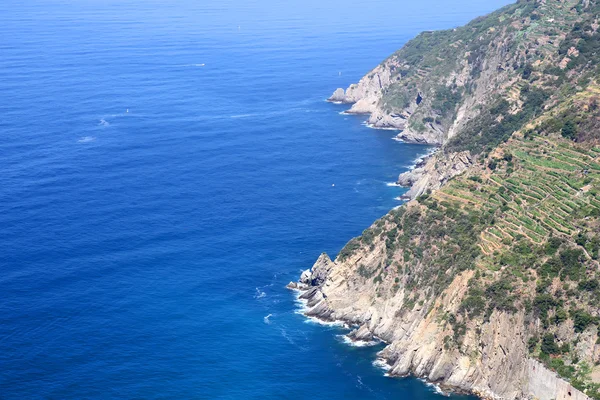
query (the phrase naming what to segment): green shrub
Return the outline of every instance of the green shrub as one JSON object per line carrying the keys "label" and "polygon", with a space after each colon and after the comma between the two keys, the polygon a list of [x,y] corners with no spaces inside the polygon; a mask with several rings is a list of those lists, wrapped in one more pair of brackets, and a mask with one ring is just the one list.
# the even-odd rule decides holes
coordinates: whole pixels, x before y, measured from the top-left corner
{"label": "green shrub", "polygon": [[479,289],[471,289],[468,296],[464,298],[461,304],[460,309],[461,312],[465,312],[470,317],[476,317],[482,314],[486,306],[486,302],[483,296],[483,292]]}
{"label": "green shrub", "polygon": [[566,366],[563,360],[559,358],[554,358],[549,361],[549,367],[557,372],[561,376],[569,380],[573,378],[576,372],[575,367],[572,365]]}
{"label": "green shrub", "polygon": [[544,249],[546,254],[549,255],[554,255],[560,246],[562,244],[563,240],[557,237],[550,237],[547,242]]}
{"label": "green shrub", "polygon": [[375,271],[369,271],[365,266],[361,264],[358,269],[358,271],[359,275],[367,279],[372,277]]}
{"label": "green shrub", "polygon": [[583,332],[590,324],[597,323],[597,319],[588,313],[582,310],[575,310],[571,313],[574,323],[574,328],[575,332]]}
{"label": "green shrub", "polygon": [[589,279],[591,280],[587,280],[579,282],[578,286],[579,290],[592,292],[597,290],[600,286],[599,280],[595,279]]}
{"label": "green shrub", "polygon": [[558,354],[560,353],[560,349],[558,345],[556,344],[554,335],[550,333],[548,333],[543,336],[541,346],[541,352],[550,355]]}
{"label": "green shrub", "polygon": [[535,297],[534,302],[534,307],[537,312],[542,319],[546,319],[548,315],[548,311],[553,309],[559,304],[556,300],[552,295],[544,293],[545,294],[539,294]]}
{"label": "green shrub", "polygon": [[532,353],[535,351],[536,347],[539,342],[539,338],[536,336],[532,336],[528,341],[528,348],[530,353]]}
{"label": "green shrub", "polygon": [[357,238],[353,238],[355,239],[350,240],[343,249],[342,249],[338,255],[339,259],[342,261],[346,260],[349,257],[357,250],[361,247],[361,244],[359,239]]}
{"label": "green shrub", "polygon": [[564,124],[561,130],[561,135],[566,138],[569,139],[573,139],[576,137],[577,133],[577,128],[575,124],[572,120],[567,120]]}
{"label": "green shrub", "polygon": [[508,277],[504,277],[489,285],[485,292],[486,295],[489,301],[490,310],[495,308],[502,311],[515,312],[516,308],[514,305],[515,297],[511,294],[513,287]]}
{"label": "green shrub", "polygon": [[562,264],[563,269],[561,273],[561,278],[569,277],[571,279],[575,281],[579,281],[585,273],[585,265],[583,264],[584,256],[584,252],[580,249],[566,249],[560,252],[560,260]]}
{"label": "green shrub", "polygon": [[568,315],[566,311],[562,308],[558,308],[556,311],[554,319],[555,324],[559,325],[560,324],[568,319]]}
{"label": "green shrub", "polygon": [[523,79],[527,80],[530,78],[533,71],[533,69],[532,65],[528,63],[529,64],[526,64],[523,70],[522,77]]}

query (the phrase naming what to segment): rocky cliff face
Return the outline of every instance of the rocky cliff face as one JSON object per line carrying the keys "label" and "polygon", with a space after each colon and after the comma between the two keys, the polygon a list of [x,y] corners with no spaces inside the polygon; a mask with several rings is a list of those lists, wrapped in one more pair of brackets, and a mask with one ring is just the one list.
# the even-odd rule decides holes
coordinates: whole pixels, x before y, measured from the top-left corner
{"label": "rocky cliff face", "polygon": [[[444,53],[443,57],[438,57],[436,66],[430,66],[427,61],[406,59],[404,49],[388,59],[371,71],[356,84],[351,85],[345,90],[339,87],[328,100],[352,105],[348,113],[369,114],[368,124],[376,128],[401,130],[397,137],[406,142],[441,145],[461,131],[465,124],[479,113],[481,106],[489,103],[492,95],[499,86],[507,86],[511,79],[512,73],[498,71],[502,58],[508,63],[502,43],[508,39],[501,34],[493,36],[494,44],[490,44],[484,49],[485,54],[478,56],[486,61],[472,60],[472,52],[461,44],[461,36],[449,31],[441,33],[427,33],[414,40],[418,42],[443,42],[447,45],[456,47],[452,53]],[[422,45],[410,42],[406,47]],[[433,35],[443,37],[429,38]]]}
{"label": "rocky cliff face", "polygon": [[[380,354],[391,367],[389,373],[396,376],[415,375],[446,386],[494,398],[520,398],[530,393],[527,386],[529,379],[524,314],[508,315],[504,313],[494,313],[487,324],[481,326],[480,335],[465,337],[463,352],[446,346],[445,337],[451,334],[446,323],[439,321],[445,313],[453,313],[458,310],[467,282],[473,276],[471,271],[456,277],[437,302],[416,305],[411,310],[406,305],[406,291],[401,288],[395,294],[384,296],[376,295],[393,287],[393,280],[379,284],[365,282],[356,272],[355,263],[370,263],[374,261],[370,251],[364,252],[359,251],[346,261],[333,263],[323,254],[311,270],[317,274],[329,271],[326,279],[321,285],[308,287],[301,297],[307,300],[309,305],[308,315],[328,320],[341,320],[358,327],[355,332],[362,332],[352,337],[368,340],[373,334],[389,344]],[[380,286],[388,286],[385,290]]]}
{"label": "rocky cliff face", "polygon": [[[537,68],[558,65],[561,61],[570,62],[561,54],[557,54],[561,41],[565,38],[578,11],[571,7],[581,2],[551,0],[517,2],[485,17],[481,17],[463,27],[445,31],[422,33],[370,72],[357,83],[345,89],[338,88],[329,100],[353,105],[348,112],[370,114],[368,123],[377,128],[392,128],[400,130],[398,137],[408,142],[442,145],[465,130],[470,122],[502,96],[511,102],[523,83],[523,78],[530,78],[532,64]],[[513,111],[521,107],[518,101],[513,101]]]}
{"label": "rocky cliff face", "polygon": [[394,278],[390,276],[379,282],[368,279],[356,268],[369,268],[380,263],[381,257],[377,255],[386,244],[376,242],[374,251],[370,248],[357,250],[348,259],[332,261],[325,253],[321,255],[311,270],[305,271],[299,283],[290,283],[289,287],[301,291],[300,298],[306,300],[308,308],[306,315],[328,321],[342,321],[356,328],[348,335],[353,340],[371,341],[376,336],[388,345],[379,355],[390,367],[388,374],[400,377],[410,375],[422,377],[447,389],[465,391],[485,398],[502,399],[514,399],[533,398],[543,400],[563,399],[588,400],[587,396],[549,370],[542,364],[530,358],[527,341],[531,334],[537,330],[536,321],[529,319],[524,311],[512,313],[494,311],[485,323],[469,323],[460,349],[448,345],[454,332],[446,317],[457,313],[466,294],[469,280],[473,277],[473,271],[468,271],[456,276],[449,285],[435,300],[414,304],[406,304],[412,293],[404,287],[398,286],[397,281],[406,282],[408,277],[402,274]]}
{"label": "rocky cliff face", "polygon": [[541,363],[533,359],[529,359],[527,373],[528,377],[527,386],[527,390],[537,398],[541,399],[570,400],[588,400],[589,398],[580,391],[576,389],[559,377],[553,372],[549,370]]}
{"label": "rocky cliff face", "polygon": [[430,130],[423,132],[415,133],[410,130],[409,119],[422,102],[423,98],[419,93],[409,94],[413,97],[412,101],[407,101],[404,107],[393,112],[382,107],[382,100],[390,86],[394,85],[403,78],[394,75],[394,71],[398,70],[399,64],[397,60],[389,59],[377,67],[360,80],[358,84],[352,84],[345,90],[339,87],[328,100],[334,102],[343,103],[353,105],[347,112],[353,114],[369,114],[368,124],[373,127],[383,129],[397,129],[403,131],[398,137],[408,142],[428,144],[442,144],[443,133],[440,128],[432,125]]}
{"label": "rocky cliff face", "polygon": [[378,102],[385,90],[391,83],[392,72],[389,65],[386,63],[377,67],[360,80],[359,84],[353,84],[345,90],[341,88],[337,89],[334,93],[328,100],[341,103],[352,104],[351,109],[347,112],[358,114],[368,114],[376,111]]}
{"label": "rocky cliff face", "polygon": [[400,175],[397,183],[402,186],[411,188],[404,196],[408,199],[413,199],[425,193],[438,189],[451,179],[467,170],[473,164],[473,159],[469,152],[445,153],[441,151],[429,157],[413,169]]}

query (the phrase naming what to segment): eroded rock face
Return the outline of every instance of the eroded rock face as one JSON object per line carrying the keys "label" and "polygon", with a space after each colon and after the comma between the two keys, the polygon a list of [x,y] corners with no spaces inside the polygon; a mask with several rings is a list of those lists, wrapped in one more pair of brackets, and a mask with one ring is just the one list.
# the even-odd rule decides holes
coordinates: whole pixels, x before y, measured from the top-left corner
{"label": "eroded rock face", "polygon": [[[561,399],[588,400],[586,396],[548,370],[539,362],[529,359],[527,345],[528,336],[537,327],[532,321],[526,321],[524,311],[513,314],[494,311],[486,323],[468,327],[460,349],[446,347],[447,337],[452,334],[447,325],[440,319],[440,315],[457,312],[462,298],[468,289],[468,281],[475,272],[467,271],[457,276],[447,289],[439,296],[428,303],[406,307],[405,300],[405,289],[401,287],[391,296],[376,295],[386,291],[381,288],[391,286],[393,282],[374,283],[372,279],[362,277],[357,265],[367,265],[375,261],[377,250],[371,251],[365,249],[357,252],[344,261],[337,260],[333,262],[325,253],[320,256],[310,272],[304,272],[298,286],[305,288],[301,298],[307,300],[308,310],[305,314],[327,321],[342,321],[358,327],[347,336],[353,340],[371,341],[375,337],[381,338],[388,345],[378,354],[391,365],[390,374],[397,376],[415,375],[448,388],[471,392],[485,398],[504,399],[537,398],[541,400]],[[376,248],[385,244],[377,243]]]}
{"label": "eroded rock face", "polygon": [[425,163],[419,165],[414,169],[400,175],[397,182],[399,185],[412,188],[404,195],[409,199],[413,199],[429,191],[438,189],[452,178],[464,172],[473,164],[473,160],[468,151],[448,154],[440,151],[426,159]]}
{"label": "eroded rock face", "polygon": [[311,269],[303,271],[298,282],[290,282],[287,286],[287,288],[295,290],[302,290],[306,291],[312,288],[317,287],[323,283],[333,267],[333,263],[327,254],[323,253],[318,259]]}
{"label": "eroded rock face", "polygon": [[405,127],[403,131],[397,135],[397,138],[405,142],[410,143],[422,144],[437,145],[443,145],[445,141],[446,137],[446,133],[439,127],[429,124],[430,129],[423,132],[418,132],[411,129]]}
{"label": "eroded rock face", "polygon": [[528,374],[527,388],[530,393],[535,395],[535,397],[541,400],[588,400],[590,398],[560,378],[553,372],[544,367],[544,365],[534,359],[528,359]]}
{"label": "eroded rock face", "polygon": [[334,102],[353,104],[348,113],[361,114],[369,114],[377,111],[377,104],[381,98],[385,90],[392,82],[392,73],[390,68],[395,64],[393,62],[380,65],[373,70],[356,84],[351,84],[345,91],[339,87],[328,100]]}
{"label": "eroded rock face", "polygon": [[309,270],[305,270],[301,275],[299,283],[303,284],[304,285],[311,286],[312,278],[312,272]]}
{"label": "eroded rock face", "polygon": [[333,267],[333,263],[329,257],[326,253],[322,253],[315,264],[312,269],[311,282],[311,286],[319,286],[323,284],[330,273]]}
{"label": "eroded rock face", "polygon": [[[524,55],[513,52],[514,35],[508,30],[499,30],[485,31],[486,35],[490,34],[488,45],[475,54],[458,33],[448,31],[439,36],[455,49],[451,54],[440,48],[422,49],[419,38],[415,39],[364,76],[359,82],[351,85],[345,90],[337,89],[329,100],[353,105],[347,112],[359,114],[370,114],[368,123],[375,128],[402,130],[398,137],[406,142],[442,145],[465,129],[467,123],[480,114],[481,110],[493,102],[497,94],[515,83],[514,69],[510,67]],[[422,53],[423,57],[414,57],[415,53]]]}
{"label": "eroded rock face", "polygon": [[368,325],[364,324],[360,326],[360,327],[353,330],[347,335],[351,340],[358,341],[370,342],[374,340],[374,337],[371,331],[369,330]]}

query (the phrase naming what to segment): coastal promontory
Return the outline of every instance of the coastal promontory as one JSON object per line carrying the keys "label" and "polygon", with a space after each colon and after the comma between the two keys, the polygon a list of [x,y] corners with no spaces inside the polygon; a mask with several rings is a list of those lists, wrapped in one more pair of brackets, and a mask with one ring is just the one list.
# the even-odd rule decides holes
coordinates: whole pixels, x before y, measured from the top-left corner
{"label": "coastal promontory", "polygon": [[306,314],[326,321],[344,321],[355,330],[349,336],[355,340],[381,339],[387,345],[379,354],[394,376],[415,375],[444,387],[499,399],[600,399],[600,81],[600,2],[593,0],[521,0],[454,30],[423,32],[349,88],[336,90],[329,100],[350,105],[349,113],[365,113],[374,127],[398,129],[399,140],[436,145],[439,149],[413,170],[400,176],[397,183],[410,187],[407,203],[389,212],[345,246],[333,260],[324,253],[291,289],[299,290],[308,307]]}

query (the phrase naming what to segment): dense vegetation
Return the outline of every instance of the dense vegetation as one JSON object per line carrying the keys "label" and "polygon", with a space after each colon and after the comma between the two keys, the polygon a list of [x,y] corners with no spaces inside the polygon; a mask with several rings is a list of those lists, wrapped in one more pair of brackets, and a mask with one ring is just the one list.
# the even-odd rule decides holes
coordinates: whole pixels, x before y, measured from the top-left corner
{"label": "dense vegetation", "polygon": [[[389,213],[343,249],[338,258],[347,261],[359,248],[382,252],[380,265],[357,264],[360,276],[379,284],[378,296],[390,296],[403,288],[405,295],[399,316],[417,307],[432,311],[434,301],[459,277],[468,274],[468,287],[456,312],[439,316],[453,331],[445,339],[445,347],[460,349],[466,333],[496,313],[525,313],[526,324],[535,321],[538,332],[526,340],[530,353],[594,399],[600,399],[600,357],[581,346],[592,337],[600,343],[600,107],[600,24],[600,1],[521,1],[455,30],[423,33],[393,56],[403,62],[394,72],[403,79],[388,89],[383,100],[390,111],[409,107],[417,96],[424,96],[412,115],[412,128],[449,127],[465,97],[478,91],[474,80],[482,74],[490,53],[503,55],[497,69],[498,79],[493,93],[478,105],[478,116],[470,120],[444,147],[444,152],[470,151],[477,163],[445,186]],[[455,71],[464,69],[462,54],[467,54],[469,78],[463,86],[443,77],[456,76]]]}

